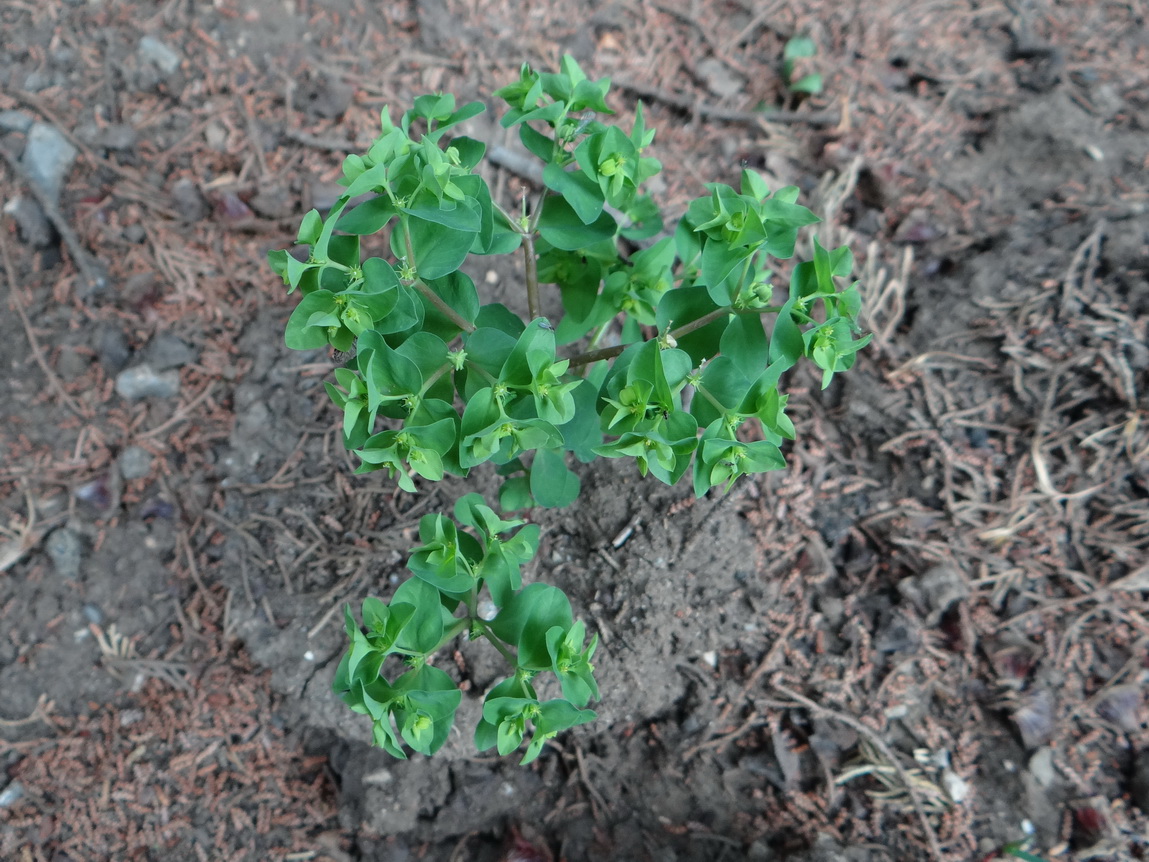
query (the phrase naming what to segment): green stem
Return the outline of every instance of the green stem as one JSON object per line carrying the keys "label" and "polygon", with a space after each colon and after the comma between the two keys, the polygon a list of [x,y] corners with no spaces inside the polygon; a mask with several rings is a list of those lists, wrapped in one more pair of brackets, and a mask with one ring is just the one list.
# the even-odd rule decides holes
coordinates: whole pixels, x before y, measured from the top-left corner
{"label": "green stem", "polygon": [[480,374],[489,382],[493,385],[498,384],[498,379],[485,369],[469,360],[466,360],[466,364],[469,369]]}
{"label": "green stem", "polygon": [[701,383],[694,384],[696,393],[701,394],[721,415],[725,416],[728,411]]}
{"label": "green stem", "polygon": [[449,360],[434,371],[432,375],[425,381],[418,394],[420,398],[446,373],[453,369],[453,363]]}
{"label": "green stem", "polygon": [[539,317],[539,299],[537,261],[535,250],[533,232],[528,231],[523,234],[523,241],[522,245],[524,253],[527,297],[529,317],[532,321]]}
{"label": "green stem", "polygon": [[495,648],[513,668],[518,668],[517,658],[503,643],[493,632],[487,622],[477,617],[472,620],[482,631],[484,636],[488,639]]}
{"label": "green stem", "polygon": [[[476,327],[460,315],[440,297],[420,278],[416,277],[410,286],[414,287],[446,317],[462,330],[469,333],[474,331]],[[408,264],[414,266],[415,256],[405,218],[402,223]]]}
{"label": "green stem", "polygon": [[[781,306],[769,306],[761,308],[736,309],[731,307],[725,307],[716,309],[691,322],[669,332],[670,338],[676,339],[693,332],[726,315],[733,314],[757,314],[776,313],[781,310]],[[582,353],[570,358],[570,367],[574,368],[598,361],[612,358],[622,353],[629,345],[618,345],[616,346]]]}

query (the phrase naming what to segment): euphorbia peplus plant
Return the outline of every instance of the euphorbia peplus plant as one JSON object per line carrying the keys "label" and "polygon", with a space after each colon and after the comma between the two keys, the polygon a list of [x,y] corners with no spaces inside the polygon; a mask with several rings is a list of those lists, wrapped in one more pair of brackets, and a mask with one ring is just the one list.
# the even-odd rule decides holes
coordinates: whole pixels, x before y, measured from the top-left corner
{"label": "euphorbia peplus plant", "polygon": [[[458,109],[451,95],[424,95],[395,123],[384,109],[381,134],[366,153],[345,158],[344,193],[325,218],[312,210],[297,234],[307,257],[274,250],[269,263],[302,298],[286,325],[287,346],[306,350],[329,346],[351,355],[326,389],[343,414],[344,441],[362,462],[358,472],[385,470],[405,491],[416,491],[415,475],[433,482],[492,461],[503,480],[498,505],[502,512],[571,505],[580,489],[567,461],[631,458],[641,472],[673,485],[690,470],[695,494],[728,487],[740,476],[784,467],[780,444],[794,435],[778,381],[804,356],[823,369],[823,385],[851,364],[867,338],[855,339],[858,290],[834,284],[853,269],[849,249],[826,250],[813,241],[813,260],[793,267],[788,296],[775,305],[771,259],[792,258],[799,229],[818,221],[790,186],[772,192],[759,174],[745,169],[738,189],[714,182],[669,232],[643,183],[661,169],[645,152],[654,137],[639,106],[630,132],[597,120],[607,113],[608,80],[590,81],[569,56],[556,74],[541,74],[524,65],[518,81],[493,94],[510,106],[502,121],[542,163],[545,188],[534,207],[507,212],[475,171],[486,146],[450,131],[485,108],[475,101]],[[376,745],[405,758],[402,743],[430,755],[446,741],[462,694],[431,658],[458,635],[486,638],[507,661],[511,674],[487,693],[475,741],[506,755],[531,736],[523,763],[536,758],[547,738],[595,717],[585,706],[599,696],[590,660],[596,648],[562,590],[543,584],[522,585],[521,568],[538,550],[539,527],[500,515],[477,494],[468,494],[455,507],[454,517],[426,514],[408,566],[413,575],[386,602],[368,597],[359,624],[347,609],[348,648],[333,683],[351,709],[372,716]],[[522,250],[527,318],[494,301],[484,304],[462,266],[469,255],[508,255]],[[555,326],[539,315],[541,285],[557,286],[564,313]],[[363,256],[361,237],[388,232],[391,257]],[[532,682],[543,671],[557,675],[562,696],[542,701]],[[748,443],[736,431],[756,419],[763,439]],[[393,675],[388,659],[407,668]]]}

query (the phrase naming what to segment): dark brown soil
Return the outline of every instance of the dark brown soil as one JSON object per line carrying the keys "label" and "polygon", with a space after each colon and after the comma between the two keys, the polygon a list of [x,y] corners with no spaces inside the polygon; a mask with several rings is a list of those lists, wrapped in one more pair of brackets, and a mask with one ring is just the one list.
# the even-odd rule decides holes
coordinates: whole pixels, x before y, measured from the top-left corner
{"label": "dark brown soil", "polygon": [[[1030,851],[1047,860],[1149,859],[1149,279],[1149,31],[1139,4],[779,4],[726,0],[525,3],[509,0],[85,3],[51,0],[0,5],[0,131],[2,202],[31,197],[18,159],[32,143],[21,118],[53,126],[77,148],[46,243],[12,213],[0,222],[8,314],[0,315],[0,565],[0,858],[18,860],[174,859],[481,860],[990,860],[1031,834]],[[825,246],[845,242],[855,250],[873,345],[826,392],[805,372],[788,381],[797,433],[785,470],[703,499],[644,480],[613,461],[582,468],[583,496],[569,511],[536,513],[545,535],[531,578],[561,585],[599,637],[600,720],[563,736],[532,766],[473,752],[469,733],[497,669],[476,645],[443,660],[467,687],[456,735],[436,758],[397,762],[367,744],[369,727],[330,694],[345,602],[394,589],[421,515],[495,484],[488,474],[403,495],[377,475],[355,477],[321,384],[335,365],[329,355],[288,352],[281,337],[292,303],[263,262],[266,250],[290,244],[302,213],[331,201],[342,154],[372,137],[380,109],[441,88],[471,99],[514,77],[521,61],[552,67],[564,51],[618,84],[610,99],[626,123],[641,95],[665,171],[657,194],[674,215],[710,181],[734,182],[743,164],[802,188]],[[795,33],[814,38],[824,93],[801,101],[778,74],[784,42]],[[119,372],[144,361],[178,373],[179,394],[128,401],[115,388]],[[528,181],[492,168],[491,181],[510,202]],[[492,288],[514,304],[517,271],[499,265]],[[798,113],[797,122],[758,122],[749,112],[761,105]],[[472,133],[505,144],[498,125],[476,121]]]}

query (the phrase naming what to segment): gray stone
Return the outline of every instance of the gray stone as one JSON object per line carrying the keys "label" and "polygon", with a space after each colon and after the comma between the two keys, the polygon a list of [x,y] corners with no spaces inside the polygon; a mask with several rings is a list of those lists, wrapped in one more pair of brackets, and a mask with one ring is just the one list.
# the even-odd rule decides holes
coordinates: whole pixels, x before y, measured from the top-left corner
{"label": "gray stone", "polygon": [[76,135],[86,143],[94,147],[112,150],[128,150],[134,147],[136,142],[136,133],[133,127],[127,124],[119,123],[99,126],[94,123],[88,123],[76,129]]}
{"label": "gray stone", "polygon": [[970,593],[970,589],[961,572],[953,566],[939,563],[920,575],[906,578],[898,583],[898,589],[902,596],[915,604],[920,611],[927,612],[927,625],[935,625],[952,605],[968,597]]}
{"label": "gray stone", "polygon": [[28,132],[22,163],[30,178],[45,194],[54,203],[58,203],[63,182],[77,155],[75,147],[54,127],[48,124],[36,122],[32,125]]}
{"label": "gray stone", "polygon": [[179,392],[180,386],[179,373],[175,370],[158,372],[147,364],[143,364],[124,370],[117,375],[114,387],[120,396],[128,400],[139,400],[145,398],[174,398]]}
{"label": "gray stone", "polygon": [[151,36],[145,36],[139,41],[138,52],[140,59],[154,66],[166,75],[172,75],[178,70],[182,59],[179,53],[160,40]]}
{"label": "gray stone", "polygon": [[52,85],[52,76],[45,70],[36,69],[27,75],[24,82],[24,89],[34,93],[43,90]]}
{"label": "gray stone", "polygon": [[1029,771],[1041,787],[1047,789],[1053,785],[1056,780],[1056,775],[1052,757],[1053,753],[1051,748],[1047,746],[1038,749],[1030,759],[1028,766]]}
{"label": "gray stone", "polygon": [[746,79],[734,72],[724,63],[716,58],[711,57],[698,64],[698,74],[714,94],[720,97],[732,97],[742,92],[746,84]]}
{"label": "gray stone", "polygon": [[91,624],[100,625],[103,623],[105,617],[102,611],[98,605],[89,602],[84,604],[80,610],[85,620]]}
{"label": "gray stone", "polygon": [[56,530],[51,533],[46,542],[46,550],[57,572],[60,576],[69,580],[78,579],[82,556],[82,547],[80,538],[76,533],[65,527]]}
{"label": "gray stone", "polygon": [[5,214],[11,216],[17,225],[20,239],[26,244],[36,248],[47,248],[56,242],[56,233],[55,229],[44,213],[38,202],[29,197],[19,196],[7,202],[2,209]]}
{"label": "gray stone", "polygon": [[71,347],[62,347],[56,365],[57,372],[63,380],[70,382],[75,380],[87,372],[91,361],[90,355],[83,353]]}
{"label": "gray stone", "polygon": [[2,791],[0,791],[0,808],[6,808],[12,806],[25,795],[24,787],[19,781],[13,781]]}
{"label": "gray stone", "polygon": [[127,366],[131,353],[125,334],[122,330],[111,324],[104,324],[98,332],[95,346],[101,364],[108,373],[113,374],[120,372]]}
{"label": "gray stone", "polygon": [[0,132],[11,132],[26,133],[32,125],[34,121],[32,116],[24,112],[16,110],[5,110],[0,112]]}
{"label": "gray stone", "polygon": [[120,472],[123,478],[129,480],[144,478],[151,472],[153,457],[151,453],[139,446],[129,446],[122,451],[117,459]]}
{"label": "gray stone", "polygon": [[211,212],[210,207],[192,180],[185,178],[174,183],[171,192],[171,197],[177,211],[188,223],[204,220]]}
{"label": "gray stone", "polygon": [[144,354],[145,361],[153,370],[160,372],[194,363],[198,358],[197,352],[178,337],[168,332],[161,332],[154,337],[147,347]]}

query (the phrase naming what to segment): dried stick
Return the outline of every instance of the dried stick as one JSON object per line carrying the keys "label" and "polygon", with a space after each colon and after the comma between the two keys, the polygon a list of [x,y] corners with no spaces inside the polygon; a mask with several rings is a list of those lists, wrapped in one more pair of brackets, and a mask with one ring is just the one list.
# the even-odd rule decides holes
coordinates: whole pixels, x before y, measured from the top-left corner
{"label": "dried stick", "polygon": [[90,256],[82,244],[78,236],[53,202],[31,178],[17,159],[6,149],[0,146],[0,153],[11,168],[17,178],[21,180],[38,202],[45,215],[53,224],[70,253],[74,264],[84,280],[88,289],[102,288],[106,283],[106,278],[99,274],[92,268]]}
{"label": "dried stick", "polygon": [[803,123],[820,126],[833,125],[840,122],[842,113],[834,111],[811,112],[793,111],[746,111],[707,105],[701,100],[628,79],[614,77],[611,84],[642,97],[661,102],[673,108],[703,118],[754,125],[766,129],[770,123]]}
{"label": "dried stick", "polygon": [[822,705],[779,683],[772,683],[773,688],[790,698],[794,703],[788,706],[800,706],[841,722],[870,740],[894,767],[905,786],[911,801],[920,820],[933,856],[937,860],[944,860],[944,855],[934,829],[929,820],[920,796],[910,776],[901,764],[892,750],[876,731],[849,715]]}
{"label": "dried stick", "polygon": [[14,306],[20,318],[34,358],[46,376],[50,387],[70,410],[81,418],[88,418],[93,414],[84,408],[66,392],[62,383],[45,358],[43,352],[32,328],[31,323],[20,299],[14,270],[5,236],[0,230],[0,256],[3,260],[3,267],[9,287],[10,304]]}

